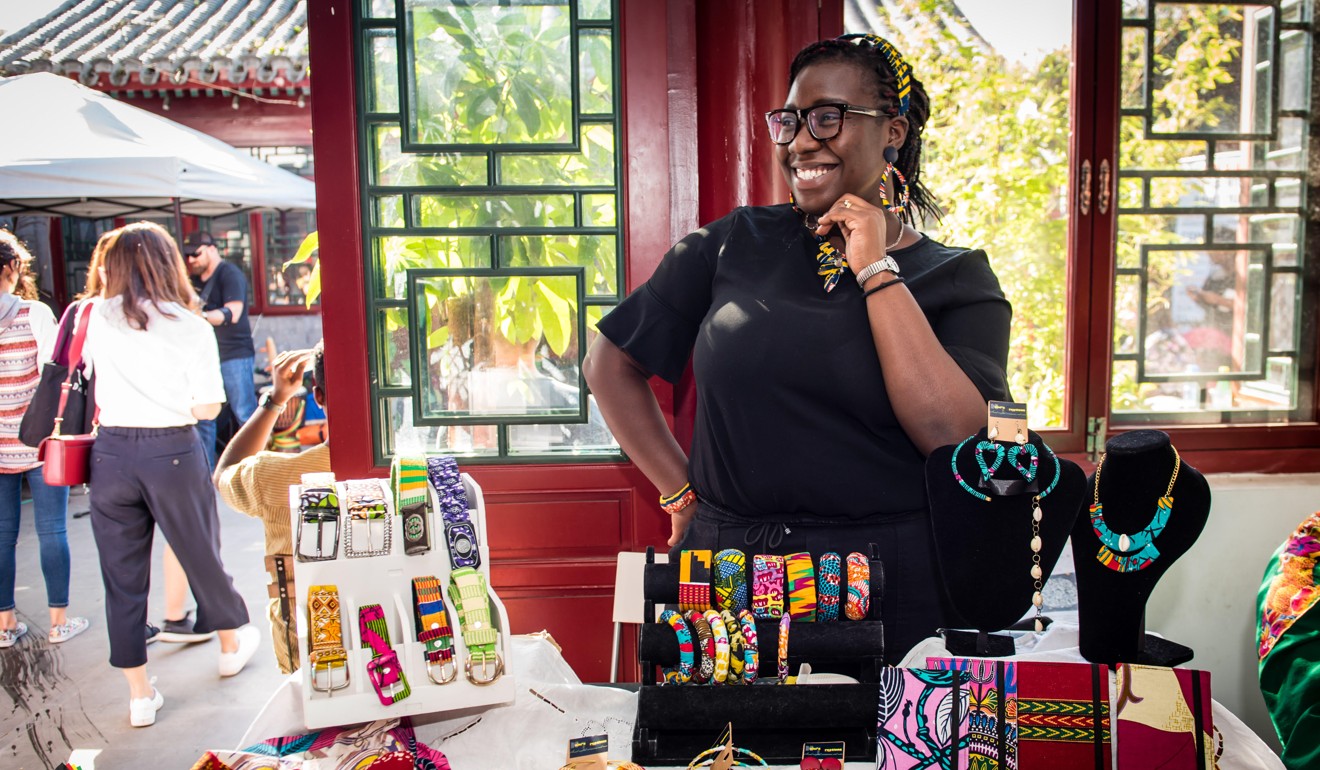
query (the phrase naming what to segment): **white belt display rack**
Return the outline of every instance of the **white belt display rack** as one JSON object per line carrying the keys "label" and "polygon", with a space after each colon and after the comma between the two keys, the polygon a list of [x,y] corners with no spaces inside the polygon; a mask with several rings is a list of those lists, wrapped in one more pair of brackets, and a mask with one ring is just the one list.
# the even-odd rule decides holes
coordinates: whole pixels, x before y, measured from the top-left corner
{"label": "white belt display rack", "polygon": [[[459,613],[449,594],[451,562],[440,502],[433,486],[427,485],[426,527],[429,532],[430,550],[410,555],[405,552],[404,518],[397,515],[389,479],[333,482],[339,503],[337,519],[329,517],[321,524],[304,522],[300,505],[304,485],[290,486],[290,506],[296,553],[321,555],[321,560],[296,561],[297,623],[305,720],[309,729],[411,715],[461,710],[513,702],[515,685],[508,648],[509,621],[505,606],[490,587],[490,559],[483,492],[467,473],[460,475],[469,505],[468,517],[477,539],[479,581],[468,572],[466,585],[485,583],[490,604],[490,620],[499,632],[496,648],[502,672],[497,675],[494,662],[470,656],[461,627]],[[445,665],[427,660],[425,643],[418,641],[412,580],[429,576],[437,578],[452,633],[453,662]],[[336,587],[345,666],[314,668],[309,662],[309,592],[320,586]],[[382,518],[350,519],[350,492],[370,488],[355,485],[377,482],[385,510]],[[379,605],[381,611],[365,645],[359,625],[359,608]],[[407,685],[407,696],[399,696],[405,687],[391,667],[398,666]],[[391,694],[400,698],[387,706],[382,700]],[[306,489],[325,488],[323,484],[308,485]],[[394,662],[384,644],[398,657]],[[415,517],[407,523],[416,529]]]}

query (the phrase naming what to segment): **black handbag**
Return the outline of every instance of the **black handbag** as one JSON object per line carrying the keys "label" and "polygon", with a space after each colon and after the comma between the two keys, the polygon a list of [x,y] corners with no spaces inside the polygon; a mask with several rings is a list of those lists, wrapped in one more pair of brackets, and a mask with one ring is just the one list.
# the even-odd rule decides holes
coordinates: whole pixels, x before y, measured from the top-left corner
{"label": "black handbag", "polygon": [[79,309],[91,310],[91,302],[78,302],[68,307],[61,320],[52,359],[43,366],[40,381],[22,419],[19,430],[19,438],[23,444],[35,448],[54,432],[55,419],[59,411],[62,389],[67,379],[71,387],[65,407],[62,433],[73,434],[91,433],[95,415],[94,378],[85,378],[81,362],[70,379],[69,375],[68,357]]}

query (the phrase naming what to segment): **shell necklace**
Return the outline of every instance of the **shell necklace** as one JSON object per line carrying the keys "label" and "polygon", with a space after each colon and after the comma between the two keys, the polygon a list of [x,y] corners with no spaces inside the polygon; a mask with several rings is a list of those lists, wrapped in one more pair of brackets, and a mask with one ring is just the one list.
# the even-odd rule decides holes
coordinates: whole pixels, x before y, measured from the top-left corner
{"label": "shell necklace", "polygon": [[1141,530],[1131,535],[1115,533],[1106,523],[1099,497],[1100,476],[1105,456],[1101,457],[1096,469],[1094,498],[1089,510],[1093,531],[1102,544],[1096,556],[1099,562],[1110,569],[1120,572],[1140,571],[1151,565],[1161,554],[1153,542],[1164,530],[1170,518],[1174,501],[1172,493],[1181,465],[1181,460],[1176,448],[1171,445],[1175,458],[1175,466],[1165,494],[1159,498],[1156,511],[1151,521]]}

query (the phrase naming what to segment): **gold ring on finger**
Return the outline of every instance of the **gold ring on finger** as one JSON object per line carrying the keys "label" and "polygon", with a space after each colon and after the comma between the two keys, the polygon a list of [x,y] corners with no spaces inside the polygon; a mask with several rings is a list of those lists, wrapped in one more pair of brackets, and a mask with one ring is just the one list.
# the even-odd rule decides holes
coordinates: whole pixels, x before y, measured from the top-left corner
{"label": "gold ring on finger", "polygon": [[842,204],[844,208],[851,208],[851,201],[849,200],[845,200]]}

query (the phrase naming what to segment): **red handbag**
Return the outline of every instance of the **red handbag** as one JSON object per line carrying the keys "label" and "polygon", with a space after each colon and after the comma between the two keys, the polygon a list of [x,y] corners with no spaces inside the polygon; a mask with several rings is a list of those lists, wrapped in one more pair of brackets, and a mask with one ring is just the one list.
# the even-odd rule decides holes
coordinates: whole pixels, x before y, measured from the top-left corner
{"label": "red handbag", "polygon": [[94,420],[91,433],[66,435],[61,434],[61,426],[75,375],[82,360],[82,351],[94,302],[88,302],[80,315],[69,353],[69,376],[62,385],[58,411],[54,421],[53,433],[41,442],[38,448],[38,460],[43,463],[42,470],[43,479],[48,486],[69,486],[88,483],[90,479],[91,453],[97,431],[97,425]]}

